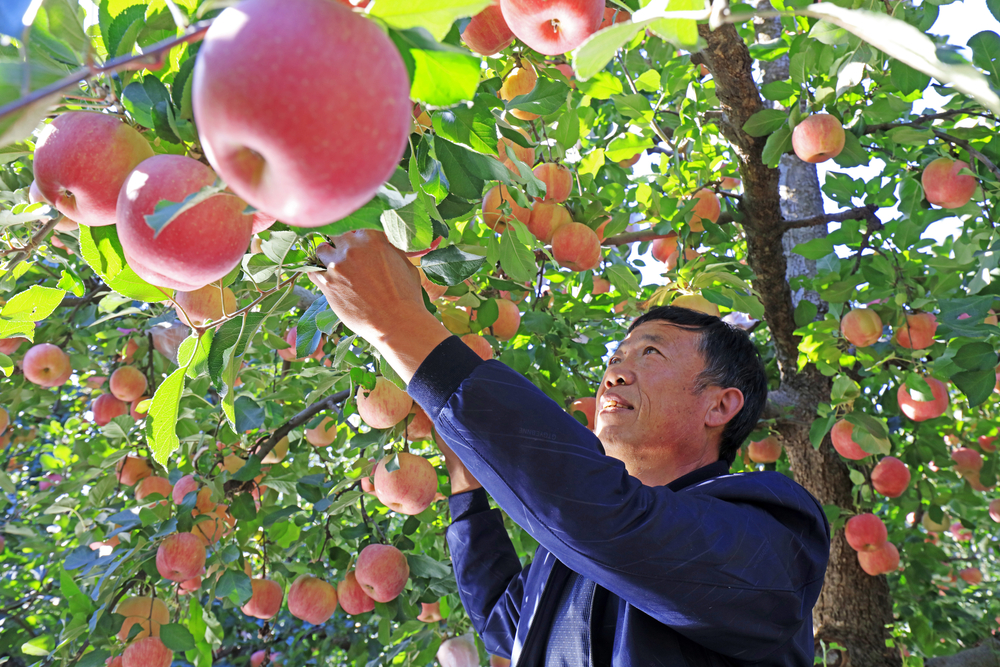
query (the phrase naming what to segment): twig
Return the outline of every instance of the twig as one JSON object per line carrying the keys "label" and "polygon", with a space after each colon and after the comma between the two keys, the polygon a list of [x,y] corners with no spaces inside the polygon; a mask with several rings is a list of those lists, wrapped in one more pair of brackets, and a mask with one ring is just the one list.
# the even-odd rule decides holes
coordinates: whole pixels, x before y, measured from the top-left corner
{"label": "twig", "polygon": [[[617,59],[622,69],[630,88],[634,94],[640,94],[620,52],[617,54]],[[654,119],[650,119],[650,127],[663,143],[670,146],[671,142],[668,133],[664,131]]]}
{"label": "twig", "polygon": [[45,238],[55,227],[62,218],[62,215],[56,215],[44,224],[41,229],[33,235],[27,244],[23,247],[19,253],[12,256],[7,264],[4,268],[4,273],[10,273],[18,265],[28,257],[34,249],[38,247]]}
{"label": "twig", "polygon": [[[212,323],[199,327],[191,327],[200,336],[209,329],[215,328],[227,321],[241,316],[249,312],[266,298],[290,284],[295,282],[303,273],[294,273],[291,277],[283,281],[271,289],[261,292],[259,297],[249,304],[242,308],[211,322]],[[175,303],[172,298],[171,303]]]}
{"label": "twig", "polygon": [[1000,180],[1000,169],[988,158],[983,154],[971,146],[969,142],[940,131],[931,129],[937,137],[963,148],[974,158],[982,164]]}
{"label": "twig", "polygon": [[860,267],[863,253],[870,245],[871,237],[874,232],[883,228],[881,221],[873,215],[874,221],[870,218],[866,219],[868,220],[867,228],[861,244],[857,252],[853,273],[857,273]]}
{"label": "twig", "polygon": [[831,222],[842,222],[848,220],[864,219],[871,225],[881,226],[880,220],[875,216],[875,212],[879,207],[872,204],[833,214],[823,214],[807,218],[785,221],[782,226],[784,231],[792,229],[809,227],[824,224]]}
{"label": "twig", "polygon": [[896,122],[884,123],[867,126],[864,130],[864,134],[870,134],[900,127],[909,127],[918,126],[934,120],[951,118],[957,115],[972,115],[993,118],[988,114],[976,113],[973,109],[967,108],[953,110],[932,114],[918,116],[915,120],[907,122]]}

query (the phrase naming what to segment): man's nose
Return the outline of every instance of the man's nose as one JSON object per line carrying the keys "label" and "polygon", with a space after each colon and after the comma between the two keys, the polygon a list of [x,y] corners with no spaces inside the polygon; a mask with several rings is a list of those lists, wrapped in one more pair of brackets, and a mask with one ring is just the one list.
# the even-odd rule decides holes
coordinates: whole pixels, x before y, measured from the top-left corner
{"label": "man's nose", "polygon": [[634,373],[622,362],[611,367],[605,375],[604,384],[607,389],[617,385],[628,385],[634,382]]}

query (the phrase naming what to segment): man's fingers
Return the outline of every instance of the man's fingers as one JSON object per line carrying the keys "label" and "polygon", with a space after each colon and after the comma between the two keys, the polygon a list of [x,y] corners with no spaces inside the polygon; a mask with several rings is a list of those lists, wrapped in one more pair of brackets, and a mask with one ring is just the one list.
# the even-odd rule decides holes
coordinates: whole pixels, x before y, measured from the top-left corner
{"label": "man's fingers", "polygon": [[319,246],[316,250],[317,257],[326,267],[337,260],[337,250],[329,244],[325,243]]}

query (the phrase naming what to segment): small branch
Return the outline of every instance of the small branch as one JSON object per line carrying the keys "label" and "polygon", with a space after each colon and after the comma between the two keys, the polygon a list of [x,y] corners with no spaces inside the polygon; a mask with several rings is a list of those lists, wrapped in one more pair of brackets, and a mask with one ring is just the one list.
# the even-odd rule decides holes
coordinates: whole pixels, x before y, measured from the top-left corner
{"label": "small branch", "polygon": [[259,297],[246,306],[222,317],[202,327],[192,327],[195,332],[200,336],[206,331],[211,328],[215,328],[227,321],[241,316],[249,312],[266,298],[290,284],[295,282],[303,273],[294,273],[291,277],[283,281],[271,289],[261,292]]}
{"label": "small branch", "polygon": [[[630,88],[634,94],[639,94],[639,92],[621,54],[619,52],[617,59],[622,69]],[[664,144],[671,145],[670,139],[668,133],[664,131],[654,119],[650,119],[650,128],[651,128]]]}
{"label": "small branch", "polygon": [[871,236],[876,231],[884,228],[881,222],[873,213],[872,218],[868,218],[867,228],[861,244],[857,252],[854,270],[854,274],[859,270],[863,252],[870,247]]}
{"label": "small branch", "polygon": [[951,118],[958,115],[972,115],[976,116],[993,117],[988,115],[979,113],[969,107],[964,109],[952,110],[933,114],[921,115],[915,120],[909,122],[895,123],[884,123],[867,126],[864,131],[865,134],[870,134],[900,127],[908,127],[919,126],[935,120]]}
{"label": "small branch", "polygon": [[1000,180],[1000,169],[988,158],[983,154],[971,146],[969,142],[937,130],[932,130],[937,137],[963,148],[974,158],[982,164]]}
{"label": "small branch", "polygon": [[35,248],[39,246],[45,238],[55,227],[62,218],[62,216],[57,214],[46,222],[31,238],[27,244],[22,248],[20,252],[12,256],[3,270],[6,274],[12,272],[14,268],[27,258]]}
{"label": "small branch", "polygon": [[783,222],[783,232],[792,229],[816,226],[832,222],[842,222],[848,220],[864,219],[871,225],[881,226],[880,220],[875,216],[875,212],[880,207],[870,204],[864,206],[833,214],[824,214],[802,219],[792,220]]}

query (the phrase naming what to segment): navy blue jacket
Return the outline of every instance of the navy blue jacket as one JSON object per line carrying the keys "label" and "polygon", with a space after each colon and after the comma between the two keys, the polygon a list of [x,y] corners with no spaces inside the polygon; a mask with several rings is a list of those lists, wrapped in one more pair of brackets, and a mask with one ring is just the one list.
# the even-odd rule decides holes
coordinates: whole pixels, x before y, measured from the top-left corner
{"label": "navy blue jacket", "polygon": [[522,568],[497,510],[468,512],[449,527],[448,538],[462,602],[490,653],[511,657],[516,667],[544,665],[545,640],[556,604],[572,570],[611,592],[617,608],[613,655],[614,666],[812,665],[814,652],[811,611],[821,589],[829,552],[829,527],[820,504],[800,486],[780,473],[716,474],[710,465],[691,474],[708,478],[676,489],[646,486],[628,474],[623,463],[605,455],[597,437],[522,376],[498,361],[484,362],[454,336],[441,343],[420,366],[408,389],[432,419],[437,430],[503,510],[541,544],[530,566]]}

